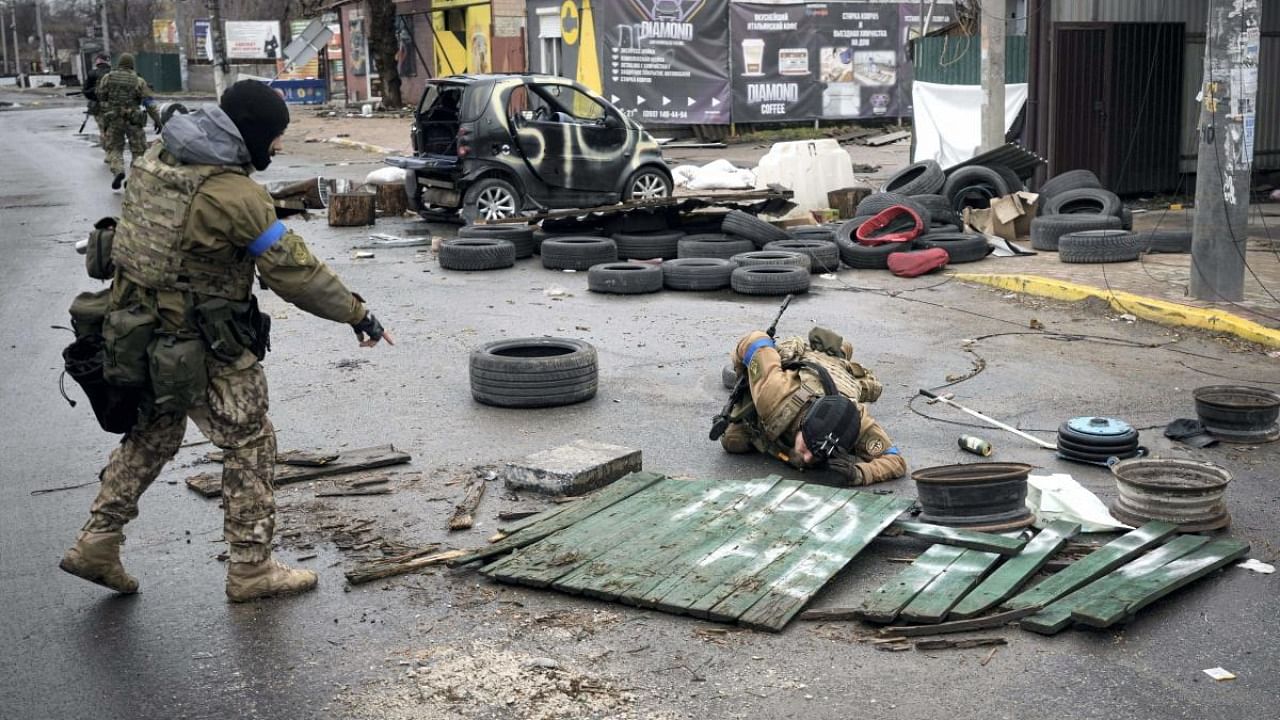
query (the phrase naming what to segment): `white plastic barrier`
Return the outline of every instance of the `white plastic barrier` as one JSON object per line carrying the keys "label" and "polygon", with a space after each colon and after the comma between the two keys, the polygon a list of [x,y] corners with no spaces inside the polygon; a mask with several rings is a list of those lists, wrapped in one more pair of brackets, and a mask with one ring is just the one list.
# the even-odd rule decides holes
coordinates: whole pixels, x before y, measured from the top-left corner
{"label": "white plastic barrier", "polygon": [[764,188],[771,184],[777,184],[792,190],[798,211],[829,208],[827,193],[832,190],[848,187],[856,183],[849,155],[834,138],[816,140],[775,143],[755,168],[756,188]]}

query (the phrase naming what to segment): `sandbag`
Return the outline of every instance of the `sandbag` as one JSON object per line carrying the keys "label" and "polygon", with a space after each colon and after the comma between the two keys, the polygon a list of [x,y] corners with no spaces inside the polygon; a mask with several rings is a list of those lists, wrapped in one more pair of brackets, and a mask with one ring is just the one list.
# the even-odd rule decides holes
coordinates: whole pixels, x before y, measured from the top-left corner
{"label": "sandbag", "polygon": [[889,270],[894,274],[901,277],[916,277],[939,269],[946,266],[949,258],[947,251],[938,247],[927,249],[896,253],[889,256],[888,261]]}

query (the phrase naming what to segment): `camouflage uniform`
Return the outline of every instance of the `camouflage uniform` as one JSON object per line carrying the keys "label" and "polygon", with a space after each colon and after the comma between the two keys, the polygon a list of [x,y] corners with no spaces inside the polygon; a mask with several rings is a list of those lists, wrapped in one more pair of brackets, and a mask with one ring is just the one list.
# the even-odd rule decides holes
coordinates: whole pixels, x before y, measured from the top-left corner
{"label": "camouflage uniform", "polygon": [[[823,393],[817,373],[807,368],[788,369],[795,361],[818,363],[829,373],[841,395],[857,402],[861,415],[860,432],[852,454],[838,450],[826,463],[851,485],[867,485],[902,477],[906,471],[905,461],[884,430],[867,412],[867,405],[879,398],[882,387],[871,372],[852,360],[852,349],[849,343],[840,341],[837,347],[820,352],[814,339],[822,333],[831,338],[833,333],[816,328],[809,339],[795,337],[773,344],[765,333],[756,331],[743,337],[732,354],[735,370],[749,374],[750,394],[732,411],[732,423],[721,439],[722,447],[729,453],[762,452],[801,469],[809,467],[799,458],[792,457],[794,440],[811,401]],[[749,354],[751,363],[745,367],[743,360]]]}
{"label": "camouflage uniform", "polygon": [[161,122],[148,83],[135,73],[133,55],[125,54],[119,58],[116,68],[98,80],[95,89],[101,109],[100,117],[104,124],[107,156],[112,173],[117,174],[124,172],[123,152],[127,140],[132,159],[136,161],[146,150],[144,109],[156,126]]}
{"label": "camouflage uniform", "polygon": [[[110,63],[104,60],[99,60],[86,76],[83,94],[88,102],[88,114],[93,117],[99,133],[99,145],[105,152],[106,146],[106,135],[104,127],[105,122],[102,116],[102,106],[97,94],[97,82],[111,72]],[[109,162],[109,159],[104,158],[104,162]]]}

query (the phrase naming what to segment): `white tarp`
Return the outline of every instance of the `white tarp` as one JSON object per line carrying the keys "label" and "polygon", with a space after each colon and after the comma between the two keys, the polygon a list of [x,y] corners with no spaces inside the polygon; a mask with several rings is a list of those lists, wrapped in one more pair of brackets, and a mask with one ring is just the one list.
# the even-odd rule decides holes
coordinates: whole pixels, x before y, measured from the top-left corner
{"label": "white tarp", "polygon": [[1105,504],[1095,495],[1068,474],[1057,473],[1048,475],[1029,475],[1026,505],[1034,514],[1036,528],[1043,528],[1053,521],[1063,520],[1080,524],[1084,533],[1132,529],[1113,517]]}
{"label": "white tarp", "polygon": [[749,189],[755,186],[756,175],[750,170],[736,167],[727,159],[718,159],[700,167],[695,165],[681,165],[672,170],[675,186],[697,191],[716,190]]}
{"label": "white tarp", "polygon": [[[914,111],[913,126],[916,144],[913,162],[932,158],[945,169],[974,157],[981,144],[981,113],[982,91],[981,86],[948,85],[915,81],[912,85]],[[1027,83],[1005,85],[1005,130],[1008,131],[1027,99]]]}

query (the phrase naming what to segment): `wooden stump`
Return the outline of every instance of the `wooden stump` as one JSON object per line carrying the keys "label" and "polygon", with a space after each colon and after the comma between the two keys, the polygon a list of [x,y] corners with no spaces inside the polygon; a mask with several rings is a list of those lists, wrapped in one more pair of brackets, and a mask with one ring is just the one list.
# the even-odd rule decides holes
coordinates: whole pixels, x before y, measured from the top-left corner
{"label": "wooden stump", "polygon": [[833,190],[828,192],[828,203],[830,207],[838,210],[840,219],[848,219],[856,217],[856,206],[872,192],[871,188],[864,185]]}
{"label": "wooden stump", "polygon": [[395,183],[393,184],[382,184],[376,185],[376,203],[378,211],[385,216],[396,216],[403,215],[408,209],[407,195],[403,184]]}
{"label": "wooden stump", "polygon": [[341,227],[371,225],[375,224],[375,194],[362,192],[333,194],[329,200],[328,214],[329,225]]}

